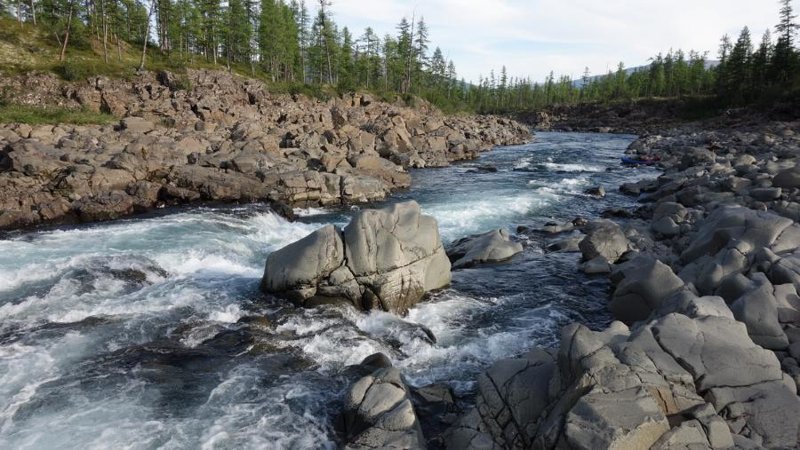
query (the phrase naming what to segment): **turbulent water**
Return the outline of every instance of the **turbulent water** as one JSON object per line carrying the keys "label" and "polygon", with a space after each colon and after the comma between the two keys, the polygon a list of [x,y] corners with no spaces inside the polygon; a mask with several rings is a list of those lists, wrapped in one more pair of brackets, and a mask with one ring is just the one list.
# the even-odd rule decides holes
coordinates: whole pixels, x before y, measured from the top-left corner
{"label": "turbulent water", "polygon": [[[414,386],[446,381],[466,400],[474,386],[475,375],[499,358],[517,355],[533,347],[554,345],[559,327],[574,320],[599,328],[610,320],[604,309],[608,286],[604,278],[588,278],[576,273],[577,255],[543,253],[543,239],[520,236],[527,249],[511,263],[454,272],[453,286],[412,310],[404,319],[384,313],[361,314],[347,309],[300,310],[257,292],[268,253],[302,237],[325,223],[346,224],[350,211],[303,210],[301,221],[291,224],[260,207],[240,208],[199,208],[105,224],[26,233],[0,240],[0,448],[335,448],[337,444],[333,423],[347,380],[344,369],[378,350],[390,355]],[[499,148],[476,161],[447,168],[414,171],[412,189],[390,200],[415,199],[438,220],[444,241],[495,228],[541,225],[548,221],[595,215],[608,206],[629,206],[631,201],[615,193],[617,185],[653,172],[619,167],[619,156],[634,136],[541,133],[534,144]],[[584,188],[602,184],[612,193],[602,203],[582,194]],[[497,173],[481,169],[486,165],[497,167]]]}

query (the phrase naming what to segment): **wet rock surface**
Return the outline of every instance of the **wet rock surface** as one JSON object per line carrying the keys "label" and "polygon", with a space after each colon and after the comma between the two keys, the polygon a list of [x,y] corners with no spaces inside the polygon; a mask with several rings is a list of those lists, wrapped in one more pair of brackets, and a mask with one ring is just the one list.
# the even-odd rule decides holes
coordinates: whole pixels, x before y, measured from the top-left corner
{"label": "wet rock surface", "polygon": [[470,159],[494,146],[524,143],[532,138],[527,128],[511,120],[494,117],[445,117],[423,102],[416,108],[378,102],[367,95],[353,94],[327,101],[271,93],[264,84],[220,71],[188,70],[186,88],[177,90],[173,74],[142,73],[130,81],[97,77],[69,85],[47,74],[32,74],[4,80],[12,102],[30,105],[82,108],[110,113],[122,118],[118,124],[101,126],[43,125],[1,125],[0,134],[0,229],[24,228],[43,223],[108,220],[165,205],[205,201],[242,202],[260,201],[321,206],[382,200],[393,190],[410,186],[409,168],[446,166],[453,161]]}
{"label": "wet rock surface", "polygon": [[[796,164],[800,154],[800,123],[765,123],[754,128],[714,131],[679,130],[667,135],[643,136],[629,147],[630,154],[659,156],[664,173],[658,179],[641,181],[621,187],[621,192],[638,196],[642,206],[633,214],[609,214],[613,220],[591,221],[580,229],[585,236],[562,238],[549,246],[548,251],[581,251],[584,260],[580,267],[589,274],[607,273],[613,285],[609,308],[617,320],[600,332],[575,323],[564,328],[556,349],[536,349],[520,357],[498,361],[478,378],[475,404],[442,436],[447,448],[632,448],[796,448],[800,442],[800,399],[798,391],[800,344],[800,302],[797,291],[800,284],[800,232]],[[555,224],[540,233],[556,235],[574,228]]]}

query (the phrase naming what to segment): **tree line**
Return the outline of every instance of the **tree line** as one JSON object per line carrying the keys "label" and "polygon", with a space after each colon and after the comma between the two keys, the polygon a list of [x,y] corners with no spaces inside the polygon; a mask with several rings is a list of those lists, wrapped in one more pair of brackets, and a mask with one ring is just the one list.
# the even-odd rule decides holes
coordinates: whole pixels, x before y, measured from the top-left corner
{"label": "tree line", "polygon": [[489,77],[481,79],[475,88],[464,94],[478,111],[490,113],[540,109],[547,106],[592,103],[604,103],[643,98],[711,97],[719,104],[725,106],[745,105],[753,102],[766,101],[800,90],[800,53],[796,46],[797,24],[790,0],[779,0],[779,22],[773,31],[766,30],[756,48],[753,44],[749,28],[745,27],[734,43],[728,35],[722,37],[717,60],[709,62],[707,53],[674,51],[652,57],[648,66],[627,70],[622,62],[615,70],[601,76],[593,76],[587,68],[579,81],[565,76],[558,78],[551,72],[544,82],[533,82],[529,79],[513,78],[509,81],[504,67],[497,78],[492,71]]}
{"label": "tree line", "polygon": [[249,71],[273,82],[336,87],[340,92],[361,89],[377,92],[420,96],[445,109],[485,112],[507,112],[581,103],[603,103],[640,98],[713,96],[728,105],[744,104],[800,88],[800,53],[795,46],[798,27],[790,0],[780,0],[779,21],[773,32],[766,30],[756,48],[746,26],[735,42],[727,35],[722,38],[717,59],[710,62],[707,53],[677,50],[654,56],[648,66],[627,70],[621,62],[615,70],[596,77],[587,69],[579,80],[551,73],[543,82],[508,75],[506,68],[470,83],[458,79],[455,66],[437,46],[431,51],[430,31],[423,17],[401,18],[393,34],[378,35],[370,26],[357,36],[335,22],[331,0],[316,0],[313,15],[304,0],[0,0],[0,12],[45,29],[61,47],[60,60],[69,59],[69,48],[101,42],[104,61],[122,60],[123,45],[141,46],[140,69],[145,67],[147,49],[155,47],[160,55],[176,66],[201,62]]}
{"label": "tree line", "polygon": [[316,0],[313,14],[304,0],[18,0],[0,0],[0,11],[47,31],[62,49],[60,60],[69,60],[69,49],[78,46],[88,48],[90,41],[101,43],[104,61],[123,60],[123,45],[138,45],[141,49],[141,68],[145,68],[147,51],[154,48],[173,65],[203,62],[242,69],[276,82],[337,87],[340,91],[360,89],[429,97],[441,101],[453,97],[456,75],[455,64],[437,47],[432,50],[428,27],[423,17],[402,18],[396,28],[396,33],[380,36],[369,26],[357,37],[346,27],[339,27],[334,20],[331,0]]}

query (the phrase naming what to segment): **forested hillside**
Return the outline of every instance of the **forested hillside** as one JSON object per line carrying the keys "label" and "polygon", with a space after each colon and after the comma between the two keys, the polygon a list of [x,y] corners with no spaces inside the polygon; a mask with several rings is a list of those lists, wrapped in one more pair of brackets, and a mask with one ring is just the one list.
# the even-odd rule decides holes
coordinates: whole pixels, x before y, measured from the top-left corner
{"label": "forested hillside", "polygon": [[68,79],[79,79],[98,74],[127,75],[138,69],[167,69],[180,72],[185,67],[218,67],[267,81],[277,88],[318,95],[324,92],[371,91],[387,98],[397,95],[423,97],[446,111],[475,111],[487,114],[535,110],[550,106],[616,102],[647,98],[701,98],[716,106],[736,106],[771,100],[795,92],[800,84],[800,58],[795,44],[798,27],[790,0],[780,0],[778,25],[765,33],[756,46],[746,26],[735,41],[726,35],[721,39],[716,66],[707,65],[708,52],[673,50],[656,55],[645,70],[627,71],[621,62],[616,71],[597,78],[587,67],[580,83],[552,72],[543,82],[508,74],[505,66],[469,82],[459,79],[454,61],[445,59],[443,51],[431,43],[431,32],[423,17],[400,18],[394,33],[380,36],[371,27],[356,32],[334,22],[334,5],[328,0],[316,0],[311,9],[305,0],[85,0],[34,0],[12,2],[0,0],[0,10],[4,16],[0,36],[0,59],[6,71],[51,70]]}
{"label": "forested hillside", "polygon": [[36,48],[28,58],[14,58],[13,51],[2,52],[8,70],[51,69],[70,79],[96,74],[123,74],[134,69],[201,67],[218,66],[284,86],[326,87],[345,92],[360,89],[386,94],[418,95],[449,109],[468,109],[464,82],[457,82],[455,64],[445,59],[441,48],[431,48],[428,27],[423,17],[400,19],[394,35],[378,36],[371,27],[357,33],[334,23],[331,1],[319,1],[313,18],[305,1],[247,0],[155,0],[151,2],[127,0],[31,0],[27,3],[0,3],[0,7],[6,16],[0,36],[5,43],[20,44],[24,47],[48,46],[52,56],[42,61]]}

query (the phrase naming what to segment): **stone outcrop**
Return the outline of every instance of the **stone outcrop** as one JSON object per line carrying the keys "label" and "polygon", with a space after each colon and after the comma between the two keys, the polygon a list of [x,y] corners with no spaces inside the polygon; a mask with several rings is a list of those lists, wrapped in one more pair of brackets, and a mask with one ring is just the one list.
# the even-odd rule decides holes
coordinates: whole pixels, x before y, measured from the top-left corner
{"label": "stone outcrop", "polygon": [[[722,315],[704,315],[715,308],[701,308],[669,314],[631,329],[618,322],[603,332],[593,332],[580,325],[567,326],[562,333],[560,349],[556,357],[540,350],[522,358],[498,362],[480,378],[494,381],[480,384],[476,408],[463,416],[457,426],[450,430],[449,448],[607,448],[648,448],[658,443],[655,448],[668,448],[691,435],[691,443],[703,444],[703,448],[730,448],[735,434],[743,433],[746,437],[769,447],[795,446],[800,436],[800,401],[793,386],[785,383],[780,364],[774,354],[758,346],[749,338],[745,326],[732,318],[729,311]],[[778,406],[793,413],[778,417],[775,413]]]}
{"label": "stone outcrop", "polygon": [[97,77],[78,83],[67,84],[47,74],[32,74],[3,80],[9,102],[29,105],[80,108],[111,113],[122,119],[117,125],[0,125],[0,229],[12,229],[53,222],[106,220],[164,205],[205,201],[244,202],[258,201],[323,206],[384,200],[393,190],[410,186],[409,167],[442,167],[453,161],[469,159],[497,145],[518,144],[532,139],[527,128],[511,120],[494,117],[446,117],[420,99],[416,108],[379,102],[364,94],[352,94],[324,101],[270,92],[265,84],[221,71],[189,70],[180,84],[174,74],[145,72],[128,81]]}
{"label": "stone outcrop", "polygon": [[[638,196],[643,205],[633,214],[613,216],[627,220],[624,227],[611,221],[590,222],[579,245],[583,258],[582,270],[594,273],[608,272],[613,286],[609,309],[618,321],[598,332],[575,323],[564,328],[556,350],[536,349],[522,357],[499,361],[479,377],[475,405],[446,433],[448,448],[637,448],[797,448],[800,438],[800,295],[800,225],[800,193],[795,185],[800,147],[799,123],[791,126],[773,125],[768,132],[706,132],[644,137],[632,144],[629,153],[659,156],[665,173],[655,180],[644,180],[621,187],[622,192]],[[575,245],[566,241],[552,245],[555,252]]]}
{"label": "stone outcrop", "polygon": [[504,229],[498,229],[482,234],[471,236],[457,240],[449,245],[446,250],[448,256],[453,264],[453,268],[465,268],[487,263],[493,263],[505,261],[522,252],[523,250],[522,244],[512,241],[508,232]]}
{"label": "stone outcrop", "polygon": [[384,209],[359,211],[342,231],[329,225],[292,244],[269,255],[261,287],[264,292],[285,297],[303,306],[312,306],[324,303],[347,303],[363,310],[377,309],[402,314],[422,299],[426,293],[449,285],[451,266],[440,240],[437,223],[432,217],[421,214],[419,205],[414,201],[392,205]]}

